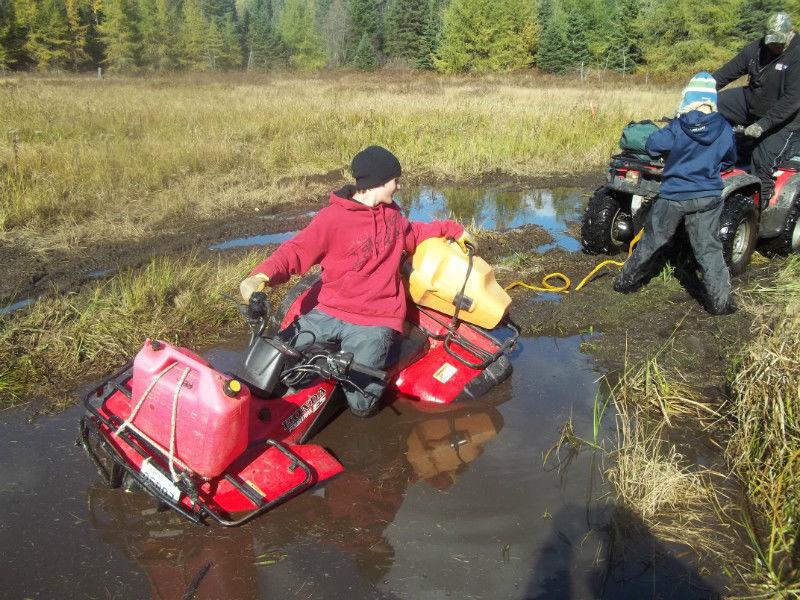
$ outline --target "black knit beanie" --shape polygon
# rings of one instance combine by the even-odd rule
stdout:
[[[396,156],[387,149],[376,145],[368,147],[356,154],[351,163],[352,174],[355,179],[355,187],[359,190],[365,190],[381,186],[393,179],[401,176],[401,165]]]

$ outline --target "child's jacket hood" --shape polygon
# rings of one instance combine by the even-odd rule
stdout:
[[[699,111],[690,111],[679,118],[681,128],[685,134],[693,140],[705,146],[709,146],[721,136],[725,130],[727,123],[720,113],[714,112],[709,114],[705,114]]]

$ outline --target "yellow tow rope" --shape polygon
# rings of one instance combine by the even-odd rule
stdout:
[[[568,294],[571,286],[571,279],[566,275],[559,272],[555,272],[547,275],[541,280],[541,286],[532,285],[520,280],[508,284],[504,289],[508,291],[516,287],[523,287],[533,291],[559,293]],[[603,261],[594,267],[590,273],[585,277],[581,281],[574,290],[576,292],[581,290],[600,270],[609,265],[619,266],[623,266],[624,262],[609,259]],[[627,256],[631,255],[635,246],[641,239],[643,233],[643,229],[640,230],[630,243]],[[554,279],[563,281],[563,285],[554,285],[549,282]]]

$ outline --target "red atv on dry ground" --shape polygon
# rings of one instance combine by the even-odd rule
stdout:
[[[775,190],[773,197],[764,202],[761,196],[761,184],[758,178],[741,168],[733,167],[721,172],[725,187],[722,194],[724,206],[720,221],[720,234],[725,258],[733,275],[740,274],[745,270],[757,243],[765,252],[783,254],[800,251],[800,155],[777,165],[774,172]],[[651,159],[639,154],[624,151],[612,157],[606,183],[595,191],[589,202],[582,220],[581,239],[584,251],[590,254],[612,254],[624,250],[644,223],[644,218],[659,190],[664,163],[659,159]]]
[[[222,372],[192,352],[157,340],[147,341],[135,359],[84,398],[86,412],[80,423],[82,445],[111,488],[134,482],[157,499],[161,508],[171,508],[196,524],[212,520],[227,527],[241,524],[344,470],[343,466],[325,449],[307,442],[344,407],[341,391],[343,385],[359,386],[349,376],[353,371],[389,381],[389,390],[425,404],[440,405],[479,397],[508,377],[511,371],[510,355],[520,334],[505,316],[511,299],[498,287],[489,267],[470,251],[446,277],[454,289],[453,316],[411,302],[407,316],[407,330],[391,350],[386,373],[353,363],[353,355],[317,343],[301,351],[266,333],[270,324],[281,330],[314,307],[322,284],[318,275],[306,276],[290,291],[280,312],[274,315],[263,292],[254,294],[244,312],[252,331],[251,341],[234,375]],[[457,246],[425,241],[405,266],[408,278],[421,278],[431,264],[434,277],[441,273],[438,262],[425,262],[425,252],[438,256],[452,254]],[[502,295],[494,313],[493,328],[488,330],[464,321],[498,295]]]

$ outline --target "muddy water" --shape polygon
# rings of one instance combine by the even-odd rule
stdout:
[[[654,590],[679,599],[707,584],[641,529],[633,536],[641,550],[622,561],[613,551],[608,532],[616,509],[604,499],[599,467],[592,453],[582,453],[559,471],[544,466],[542,457],[570,415],[578,435],[592,438],[592,408],[599,375],[591,358],[580,351],[581,337],[523,339],[517,352],[513,376],[481,401],[426,413],[415,403],[396,399],[371,420],[357,420],[344,412],[314,440],[337,454],[347,471],[315,491],[298,497],[246,527],[233,530],[194,527],[167,513],[158,513],[144,494],[105,489],[81,449],[75,446],[79,408],[28,423],[19,411],[0,412],[0,573],[4,574],[0,596],[12,598],[336,598],[536,598],[649,597]],[[236,348],[216,348],[206,356],[222,368],[234,359]]]
[[[554,242],[536,249],[542,252],[557,246],[569,251],[580,250],[580,243],[567,233],[567,223],[579,220],[585,204],[584,190],[572,188],[537,189],[509,191],[475,188],[438,188],[422,187],[399,191],[397,200],[406,215],[412,220],[427,221],[437,219],[453,218],[461,223],[480,229],[507,229],[531,224],[540,226],[553,236]]]
[[[349,598],[703,598],[713,596],[714,583],[699,576],[696,567],[651,536],[646,528],[607,498],[600,459],[589,451],[543,465],[543,456],[570,417],[578,436],[593,438],[593,407],[601,374],[592,358],[581,351],[581,337],[523,339],[513,359],[516,368],[511,378],[480,401],[427,412],[415,403],[395,398],[373,419],[359,420],[344,412],[313,440],[331,450],[346,467],[346,472],[240,529],[199,528],[156,510],[147,495],[103,488],[91,463],[75,444],[80,408],[29,423],[21,410],[0,411],[0,598],[155,598],[160,599]],[[578,190],[543,190],[520,193],[430,189],[404,190],[399,201],[413,220],[452,217],[490,229],[536,223],[550,231],[555,245],[575,250],[578,243],[565,232],[568,221],[578,218],[583,204]],[[243,342],[210,350],[206,356],[222,369],[231,364]]]
[[[568,222],[579,220],[585,204],[584,191],[578,188],[537,189],[510,191],[480,188],[446,187],[442,188],[422,187],[407,187],[397,193],[395,198],[405,215],[412,220],[427,221],[450,218],[479,229],[507,229],[531,224],[540,226],[550,233],[554,241],[536,249],[543,252],[556,246],[569,251],[577,251],[581,244],[567,233]],[[288,231],[223,240],[209,246],[209,250],[227,250],[238,248],[278,244],[291,238],[297,231]],[[308,213],[311,218],[315,213]]]

